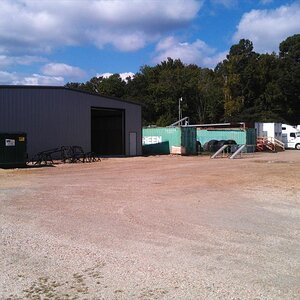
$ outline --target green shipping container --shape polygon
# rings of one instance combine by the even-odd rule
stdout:
[[[196,129],[188,127],[157,127],[153,128],[143,128],[143,154],[170,154],[172,146],[179,147],[184,147],[187,155],[192,155],[196,154]]]
[[[254,128],[249,128],[245,130],[234,129],[214,130],[202,130],[198,128],[197,131],[197,141],[201,142],[202,147],[206,142],[208,142],[212,140],[233,140],[239,145],[245,144],[248,145],[247,150],[247,152],[253,152],[255,151],[256,141],[256,132]]]
[[[27,137],[25,133],[0,133],[0,168],[22,167],[26,165],[27,155]]]

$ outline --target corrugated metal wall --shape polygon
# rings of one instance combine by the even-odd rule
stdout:
[[[143,128],[143,154],[170,154],[172,146],[180,147],[181,146],[185,147],[187,154],[196,154],[196,132],[195,128],[171,127],[156,127],[154,128]]]
[[[249,145],[255,145],[256,147],[256,141],[257,137],[256,130],[255,128],[248,128],[246,131],[246,144]]]
[[[235,140],[237,144],[245,144],[246,142],[246,133],[245,131],[237,130],[201,130],[197,129],[197,140],[203,145],[211,140]]]
[[[83,147],[85,151],[91,151],[91,107],[121,109],[125,109],[125,153],[129,156],[129,132],[137,132],[137,153],[139,156],[142,152],[141,133],[142,122],[141,117],[141,106],[133,103],[112,99],[59,87],[55,88],[51,87],[19,87],[0,87],[0,132],[26,132],[28,141],[28,153],[30,157],[40,151],[65,145],[79,145]]]
[[[186,153],[189,154],[196,154],[196,140],[197,142],[196,133],[196,128],[186,127],[182,127],[181,130],[181,139],[182,139],[181,143],[186,149]]]
[[[239,130],[235,129],[229,130],[205,130],[197,129],[197,140],[203,145],[211,140],[233,140],[239,145],[245,144],[247,145],[251,145],[254,147],[249,147],[248,151],[251,152],[255,150],[256,140],[256,132],[255,128],[249,128],[245,130]]]

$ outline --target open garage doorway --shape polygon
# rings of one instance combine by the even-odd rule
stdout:
[[[125,110],[112,109],[100,108],[92,107],[91,112],[91,151],[99,155],[125,155],[124,133]]]

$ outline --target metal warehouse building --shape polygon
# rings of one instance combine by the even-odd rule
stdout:
[[[62,87],[30,86],[0,86],[0,132],[23,132],[27,133],[27,147],[29,158],[41,151],[62,146],[79,145],[86,151],[92,151],[100,155],[120,155],[133,156],[142,154],[142,129],[141,108],[139,104],[115,98],[98,95]]]

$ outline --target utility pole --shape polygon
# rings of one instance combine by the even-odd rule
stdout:
[[[182,118],[181,105],[181,103],[183,100],[182,96],[181,98],[180,96],[179,101],[178,107],[179,111],[179,122]],[[181,125],[181,121],[179,124]]]

